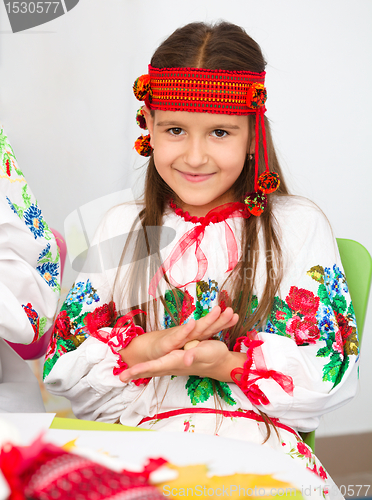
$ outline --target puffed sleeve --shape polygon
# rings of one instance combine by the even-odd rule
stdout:
[[[247,359],[243,371],[235,372],[237,383],[244,393],[260,410],[301,431],[310,431],[318,427],[320,416],[341,406],[354,396],[357,388],[359,351],[356,320],[336,242],[328,221],[322,212],[309,201],[299,198],[288,198],[278,202],[275,214],[281,235],[284,271],[279,293],[275,296],[272,310],[262,331],[258,331],[253,340],[240,338],[235,349],[247,353]]]
[[[122,361],[118,351],[126,346],[135,336],[143,333],[142,329],[134,325],[130,314],[121,315],[118,309],[114,287],[115,277],[127,236],[139,211],[135,204],[125,204],[112,209],[102,221],[91,244],[83,269],[67,296],[56,321],[44,364],[44,381],[48,390],[54,394],[70,399],[73,412],[79,418],[109,422],[115,422],[130,402],[142,391],[145,380],[135,383],[123,384],[118,375],[127,366]]]
[[[60,272],[59,251],[53,234],[43,216],[42,212],[19,167],[14,153],[3,128],[0,124],[0,294],[0,335],[3,339],[17,343],[29,344],[38,340],[51,326],[58,302],[60,289]]]

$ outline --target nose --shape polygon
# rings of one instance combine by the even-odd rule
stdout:
[[[185,163],[192,168],[197,168],[204,165],[208,162],[208,157],[206,145],[202,138],[196,137],[190,137],[186,145],[186,149],[184,155],[184,159]]]

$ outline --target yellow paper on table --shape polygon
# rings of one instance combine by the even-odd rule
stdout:
[[[261,498],[265,500],[279,496],[283,498],[294,500],[303,500],[302,493],[290,484],[276,479],[270,474],[265,475],[253,474],[236,474],[225,476],[208,476],[208,466],[203,464],[180,467],[172,464],[167,464],[167,467],[178,472],[178,476],[176,479],[155,485],[165,497],[174,498],[196,497],[203,498],[214,499],[226,497],[230,499],[236,499],[246,497]]]

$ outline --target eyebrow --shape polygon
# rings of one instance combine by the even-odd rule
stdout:
[[[156,126],[172,126],[176,128],[180,128],[184,127],[180,123],[171,121],[162,121],[157,123],[156,122]],[[220,129],[235,129],[237,130],[241,128],[237,125],[229,124],[218,124],[218,126],[213,126],[213,128],[217,130]]]

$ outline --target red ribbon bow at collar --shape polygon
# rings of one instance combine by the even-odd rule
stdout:
[[[208,212],[205,217],[198,218],[189,216],[188,212],[184,212],[180,209],[171,201],[170,206],[175,209],[175,213],[188,221],[199,224],[182,236],[175,246],[170,254],[151,280],[148,293],[155,298],[157,287],[162,277],[169,271],[168,279],[172,285],[178,288],[184,287],[191,283],[200,281],[206,273],[208,266],[208,261],[200,246],[204,236],[205,228],[211,223],[225,222],[225,237],[228,256],[228,267],[226,272],[232,271],[238,262],[238,246],[233,231],[225,220],[238,217],[248,218],[250,215],[246,208],[245,204],[239,202],[229,203],[223,205],[215,208]],[[198,268],[195,278],[184,284],[180,284],[173,279],[171,275],[171,269],[192,245],[195,245],[195,255],[198,264]]]

